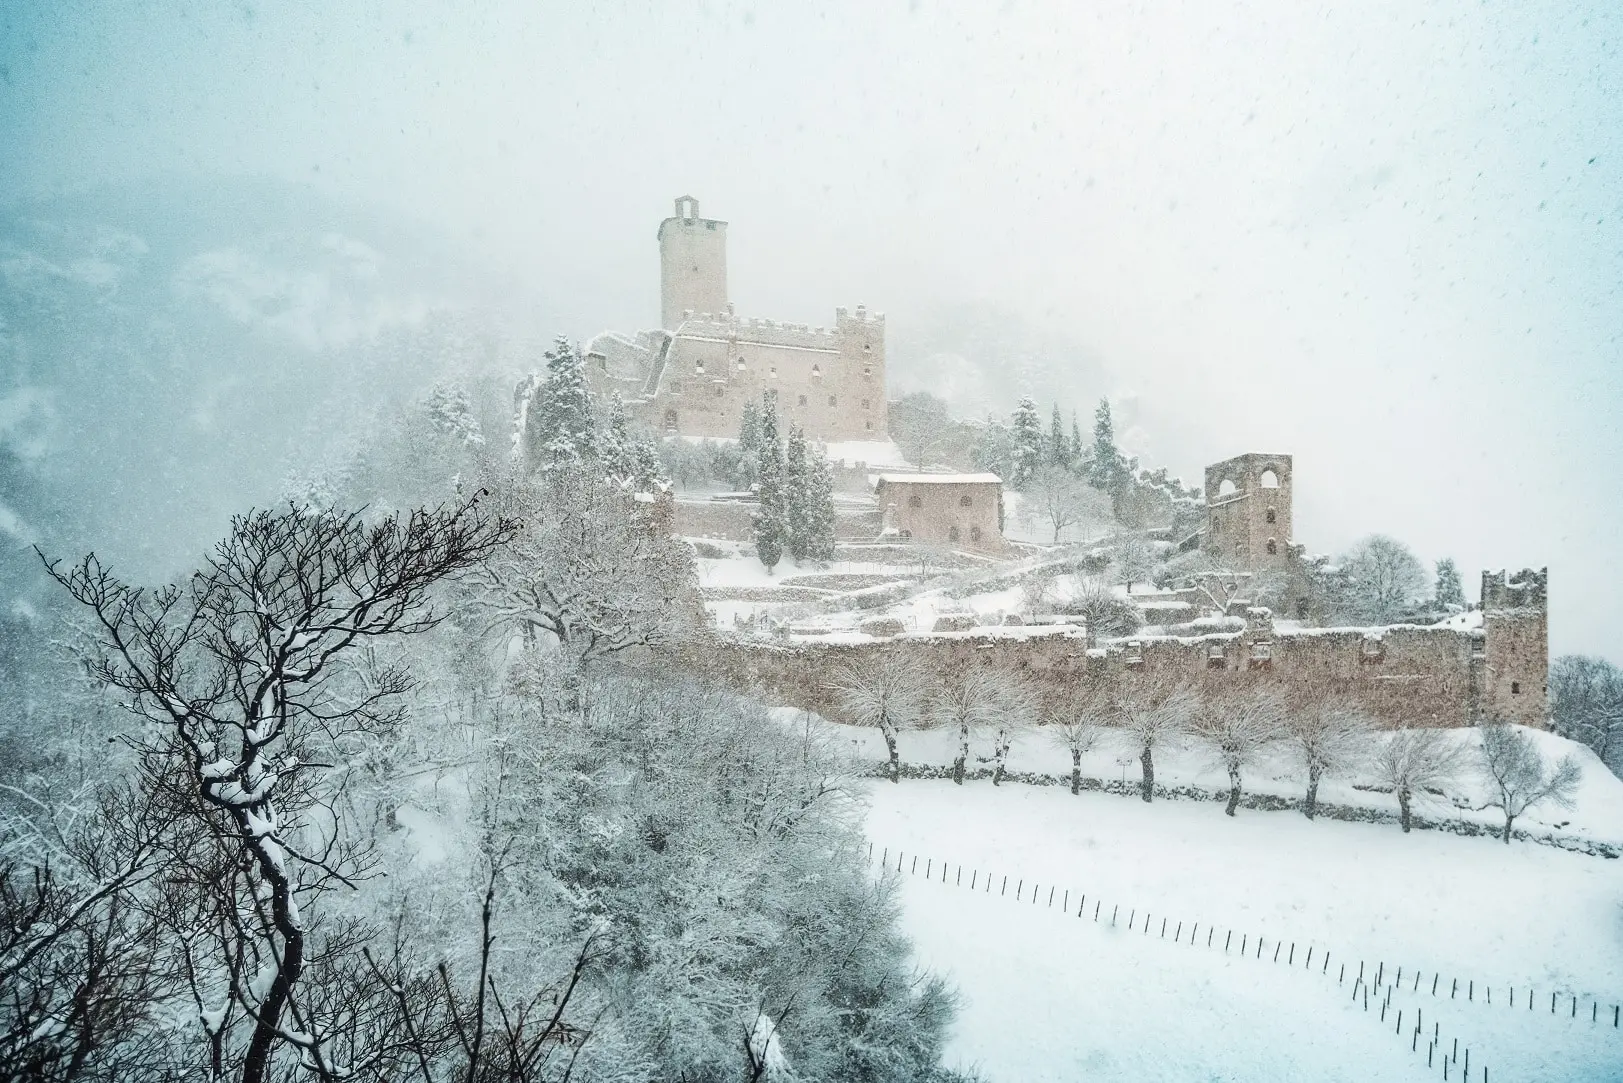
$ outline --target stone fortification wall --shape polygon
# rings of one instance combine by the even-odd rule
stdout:
[[[949,672],[979,665],[1026,677],[1040,685],[1089,684],[1105,697],[1155,675],[1173,675],[1200,686],[1216,687],[1246,678],[1276,684],[1289,696],[1344,694],[1358,701],[1386,726],[1461,726],[1480,721],[1486,708],[1480,635],[1447,629],[1400,626],[1371,632],[1352,629],[1274,636],[1266,620],[1244,631],[1191,638],[1151,638],[1121,641],[1090,650],[1086,633],[1076,629],[1018,635],[982,632],[897,637],[858,643],[800,643],[784,646],[763,641],[725,640],[708,648],[706,665],[742,686],[754,687],[788,704],[844,721],[831,685],[842,662],[859,662],[880,654],[898,657],[916,668],[930,688]]]

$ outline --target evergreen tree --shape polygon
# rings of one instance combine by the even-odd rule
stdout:
[[[989,416],[984,429],[972,452],[972,461],[976,469],[993,473],[1004,479],[1010,478],[1012,471],[1013,452],[1011,435],[1007,427],[995,417]]]
[[[1094,487],[1111,494],[1113,498],[1119,499],[1125,489],[1130,478],[1127,466],[1115,442],[1110,406],[1107,399],[1101,399],[1095,413],[1093,450],[1089,481]]]
[[[1052,410],[1050,430],[1047,446],[1046,464],[1063,469],[1069,469],[1071,459],[1069,442],[1064,431],[1060,407],[1055,403]]]
[[[560,336],[546,355],[546,373],[531,395],[525,414],[525,445],[531,464],[543,469],[567,463],[576,463],[595,454],[595,429],[583,360],[567,337]]]
[[[606,473],[620,481],[632,478],[637,471],[634,441],[630,438],[627,412],[623,401],[617,392],[610,396],[605,422],[599,440],[599,455]]]
[[[1021,399],[1014,413],[1012,421],[1012,455],[1010,483],[1015,490],[1022,490],[1026,488],[1043,465],[1045,441],[1035,401],[1028,397]]]
[[[797,424],[789,423],[784,478],[784,500],[787,550],[797,565],[807,556],[806,545],[809,532],[809,511],[810,486],[808,451],[803,431]]]
[[[805,551],[809,559],[827,561],[834,559],[836,552],[834,492],[834,480],[832,468],[827,460],[820,456],[812,456],[809,472],[809,490],[807,502]]]
[[[1073,409],[1071,427],[1070,450],[1070,464],[1073,472],[1082,473],[1087,461],[1086,452],[1076,413]]]
[[[787,539],[783,452],[778,436],[778,424],[775,399],[769,395],[765,398],[759,417],[756,458],[758,466],[757,494],[759,506],[754,518],[755,541],[759,558],[770,572],[781,559]]]
[[[1445,557],[1436,563],[1435,601],[1440,605],[1454,605],[1464,607],[1466,602],[1461,577],[1454,559]]]
[[[740,490],[747,490],[757,483],[759,476],[759,453],[761,446],[761,407],[753,400],[747,400],[742,407],[740,432],[737,447],[737,474],[732,483]]]

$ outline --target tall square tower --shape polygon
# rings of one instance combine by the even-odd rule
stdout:
[[[672,332],[679,327],[686,313],[705,314],[718,318],[727,313],[728,299],[726,265],[726,222],[700,218],[698,201],[689,195],[675,199],[675,214],[661,222],[658,232],[661,264],[661,327]]]
[[[1203,548],[1212,557],[1239,569],[1251,569],[1284,564],[1288,557],[1292,531],[1292,456],[1279,454],[1247,453],[1207,467],[1205,477],[1208,516]]]

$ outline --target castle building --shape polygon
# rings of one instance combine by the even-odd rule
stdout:
[[[885,317],[859,304],[854,311],[836,307],[831,328],[739,317],[727,297],[726,222],[700,217],[698,200],[686,195],[676,200],[673,215],[659,224],[658,237],[661,266],[661,328],[632,335],[605,332],[588,343],[585,352],[594,392],[620,394],[635,417],[656,432],[696,439],[737,437],[745,403],[767,395],[775,398],[781,422],[798,424],[814,442],[886,441]]]
[[[1478,686],[1484,715],[1494,720],[1543,727],[1547,718],[1548,638],[1547,598],[1548,568],[1538,570],[1524,569],[1513,578],[1506,572],[1483,572],[1480,601],[1483,622],[1482,635],[1473,659],[1479,669]]]
[[[1247,453],[1206,467],[1207,522],[1201,548],[1211,556],[1237,568],[1251,569],[1283,566],[1289,556],[1292,533],[1292,459],[1290,455]]]
[[[879,474],[874,492],[883,514],[883,535],[922,544],[989,550],[1001,548],[1001,480],[996,474]]]

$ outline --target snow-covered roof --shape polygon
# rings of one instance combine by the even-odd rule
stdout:
[[[989,473],[963,474],[909,474],[883,473],[877,477],[877,484],[1001,484],[1001,478],[995,474]]]

